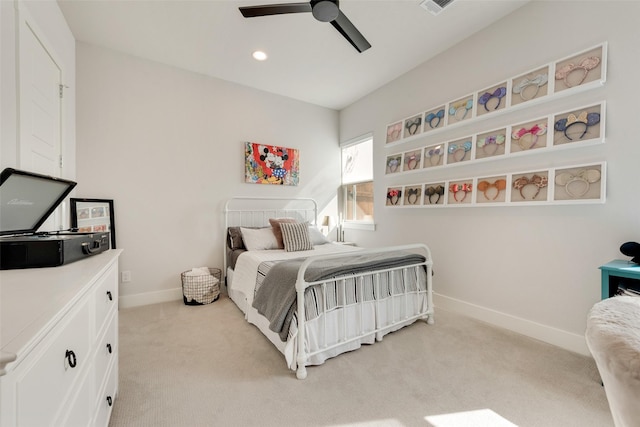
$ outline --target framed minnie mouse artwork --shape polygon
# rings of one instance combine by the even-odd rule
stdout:
[[[297,149],[274,146],[250,142],[246,142],[245,147],[245,182],[249,183],[262,184],[297,186],[299,181],[299,153]]]

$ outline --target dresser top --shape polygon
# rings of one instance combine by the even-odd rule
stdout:
[[[91,285],[97,281],[108,268],[116,262],[122,251],[121,249],[112,249],[102,253],[68,264],[57,267],[10,270],[0,271],[0,375],[4,374],[4,367],[11,362],[34,341],[39,341],[40,337],[49,329],[91,289]]]

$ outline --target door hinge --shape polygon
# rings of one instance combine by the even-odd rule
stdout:
[[[63,169],[63,157],[61,154],[59,157],[59,168],[62,169]]]
[[[69,86],[63,84],[59,84],[59,96],[62,100],[64,94],[64,90],[65,88],[69,88]]]

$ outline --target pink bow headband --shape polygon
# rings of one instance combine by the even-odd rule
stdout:
[[[521,128],[512,132],[512,139],[518,141],[518,144],[523,151],[529,149],[533,148],[536,144],[539,136],[544,135],[547,131],[547,126],[546,122],[541,124],[536,124],[530,128]],[[531,135],[530,143],[528,147],[526,144],[524,138],[527,134]]]
[[[600,57],[592,56],[583,59],[579,64],[570,63],[556,70],[555,76],[556,80],[563,80],[565,84],[568,88],[580,85],[586,78],[589,72],[597,67],[600,63]],[[582,71],[582,75],[579,81],[572,83],[568,80],[568,76],[577,71]]]

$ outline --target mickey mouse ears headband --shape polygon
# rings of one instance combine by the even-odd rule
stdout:
[[[635,242],[627,242],[622,244],[620,248],[621,253],[627,256],[634,257],[630,260],[636,264],[640,264],[640,244]]]
[[[589,127],[596,125],[600,122],[600,113],[594,112],[588,113],[584,111],[577,116],[572,113],[566,118],[561,119],[555,122],[554,129],[559,132],[563,132],[566,137],[570,140],[574,139],[566,133],[571,126],[580,124],[584,125],[584,129],[582,133],[577,139],[582,139],[585,135]]]

